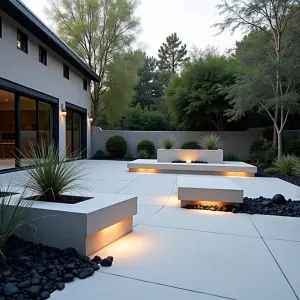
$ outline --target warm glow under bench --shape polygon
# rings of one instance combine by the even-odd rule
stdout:
[[[254,177],[257,171],[256,167],[246,163],[242,162],[231,162],[225,161],[222,163],[208,163],[204,164],[184,163],[160,162],[156,160],[150,159],[140,159],[128,162],[127,166],[130,172],[151,173],[164,173],[187,174],[210,175],[232,176],[243,177]]]

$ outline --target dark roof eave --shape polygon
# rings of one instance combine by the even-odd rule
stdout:
[[[51,49],[59,55],[79,71],[90,79],[94,81],[99,82],[99,76],[85,64],[73,50],[72,50],[58,37],[31,12],[25,5],[18,0],[2,0],[0,3],[0,8],[19,23],[30,32],[33,34]]]

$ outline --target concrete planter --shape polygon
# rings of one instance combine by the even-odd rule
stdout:
[[[33,206],[29,209],[26,220],[35,226],[37,230],[35,235],[31,234],[33,230],[32,226],[23,226],[20,230],[25,240],[36,242],[63,249],[69,247],[74,247],[81,255],[90,255],[132,231],[133,217],[137,212],[137,198],[133,196],[104,194],[85,193],[84,196],[93,197],[95,198],[76,204],[68,204],[45,202],[35,202]],[[12,196],[17,200],[18,195]]]
[[[177,160],[181,160],[185,161],[189,160],[194,161],[198,160],[199,161],[205,161],[209,163],[223,163],[223,150],[219,149],[220,150],[200,150],[178,149],[158,149],[157,152],[157,161],[160,162],[171,162]]]

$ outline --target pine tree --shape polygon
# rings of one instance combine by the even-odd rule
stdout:
[[[172,34],[166,38],[166,43],[163,43],[158,52],[159,61],[158,64],[160,71],[166,73],[175,73],[179,70],[178,69],[183,63],[189,59],[189,58],[185,56],[187,55],[186,44],[182,45],[182,43],[176,33]]]

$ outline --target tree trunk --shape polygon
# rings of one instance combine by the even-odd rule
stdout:
[[[277,132],[278,146],[277,152],[278,154],[278,158],[280,158],[282,154],[282,132],[281,130]]]
[[[276,149],[278,145],[277,140],[278,142],[278,136],[275,124],[274,123],[273,134],[273,145],[272,145],[274,149]],[[278,115],[279,113],[278,106],[276,106],[274,120],[276,121],[274,121],[278,126]]]

